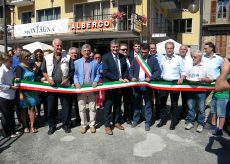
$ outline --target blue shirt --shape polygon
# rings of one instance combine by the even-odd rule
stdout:
[[[161,77],[163,80],[170,81],[178,80],[181,76],[182,75],[186,75],[185,69],[184,67],[184,63],[182,57],[177,55],[173,54],[171,58],[170,58],[166,55],[165,55],[161,58],[161,62],[160,66],[162,71]]]
[[[221,67],[223,59],[223,58],[215,54],[213,54],[213,55],[210,59],[209,56],[210,55],[207,54],[203,55],[202,60],[202,61],[207,68],[208,66],[208,69],[210,69],[212,74],[213,80],[216,80],[220,74]]]
[[[19,57],[15,55],[12,57],[12,65],[14,76],[16,76],[16,67],[20,64]]]
[[[157,53],[154,55],[151,56],[155,56],[157,58],[158,62],[159,66],[161,62],[161,58],[165,55],[159,54],[161,53]]]
[[[102,62],[101,62],[99,63],[98,64],[98,68],[97,68],[101,79],[103,76],[103,74],[99,72],[103,70],[102,66]]]

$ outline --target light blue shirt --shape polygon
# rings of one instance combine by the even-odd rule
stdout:
[[[173,54],[171,58],[167,57],[167,55],[165,55],[161,58],[161,62],[160,66],[162,71],[161,77],[163,80],[170,81],[178,80],[182,75],[186,75],[184,64],[182,57],[175,54]]]
[[[156,57],[158,61],[159,66],[161,62],[161,58],[165,55],[163,55],[159,53],[155,53],[157,54],[152,55],[154,54],[148,54],[155,57]]]
[[[207,68],[210,69],[212,74],[213,80],[216,80],[220,74],[221,67],[223,59],[222,57],[215,54],[213,54],[213,55],[210,59],[209,56],[210,55],[207,54],[203,55],[202,60],[202,61]]]

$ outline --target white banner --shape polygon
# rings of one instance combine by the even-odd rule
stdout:
[[[69,28],[68,29],[69,21],[68,19],[62,19],[60,20],[47,21],[41,22],[33,23],[17,25],[14,26],[14,33],[15,37],[32,36],[42,35],[51,34],[64,33],[68,32]]]

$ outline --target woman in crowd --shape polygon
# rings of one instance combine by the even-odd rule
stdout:
[[[98,61],[98,71],[100,75],[100,79],[99,82],[102,83],[102,78],[103,74],[102,67],[102,59],[101,54],[97,53],[95,53],[94,58],[94,60]],[[96,108],[99,109],[103,107],[104,97],[104,91],[99,91],[96,96]]]
[[[42,82],[46,80],[43,76],[42,72],[40,68],[41,68],[41,65],[43,61],[44,55],[42,50],[40,49],[36,49],[34,52],[35,63],[34,64],[35,68],[34,71],[36,75],[35,81],[40,82]],[[45,92],[41,92],[39,93],[39,97],[40,103],[35,107],[37,107],[38,117],[40,118],[41,114],[40,116],[41,103],[42,103],[43,104],[44,114],[45,121],[47,121],[47,111],[48,113],[47,104],[47,97]]]
[[[21,90],[19,90],[19,108],[21,109],[23,128],[24,126],[24,133],[28,133],[30,132],[35,133],[39,131],[34,127],[35,119],[35,107],[38,103],[38,96],[37,92],[33,91]],[[16,77],[21,79],[22,80],[34,81],[35,79],[35,74],[33,70],[31,69],[29,63],[31,54],[28,50],[24,50],[19,53],[19,58],[21,62],[17,67],[16,70]],[[27,120],[27,112],[29,109],[29,123]]]
[[[13,86],[13,81],[14,77],[12,68],[11,67],[12,61],[12,57],[8,55],[4,54],[0,54],[1,65],[0,70],[0,111],[2,115],[1,121],[2,123],[2,133],[4,137],[6,137],[11,136],[12,138],[17,136],[18,132],[16,132],[15,125],[14,110],[14,106],[15,90],[18,88],[15,86]]]

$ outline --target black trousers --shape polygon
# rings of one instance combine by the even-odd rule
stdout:
[[[188,107],[187,103],[188,99],[188,92],[184,91],[182,93],[181,91],[182,105],[182,109],[180,115],[181,118],[186,118],[188,114]]]
[[[116,123],[120,123],[121,121],[121,95],[122,97],[121,90],[119,89],[115,89],[111,90],[106,90],[105,93],[104,111],[105,128],[106,127],[110,127],[110,122]],[[112,106],[113,108],[113,116],[112,113]]]
[[[171,91],[164,90],[160,91],[160,112],[161,120],[167,121],[165,120],[167,120],[168,112],[169,112],[166,106],[167,100],[169,95],[170,95],[171,103],[171,118],[172,122],[174,122],[178,121],[178,117],[180,113],[179,109],[178,108],[178,101],[180,93],[179,91]]]
[[[69,96],[68,94],[58,93],[49,93],[47,94],[48,110],[48,120],[49,128],[54,128],[56,125],[56,119],[58,112],[58,98],[60,98],[61,105],[62,109],[62,122],[64,126],[67,126],[69,122]]]
[[[124,88],[123,87],[122,92],[124,107],[124,113],[123,117],[124,119],[128,119],[132,120],[133,114],[133,112],[131,106],[132,102],[131,104],[132,98],[132,88],[130,87],[126,88]]]
[[[7,137],[13,134],[15,134],[16,131],[15,126],[14,109],[14,105],[15,101],[14,100],[10,100],[3,98],[0,97],[0,111],[2,114],[1,120],[2,126],[2,133],[4,137]]]

